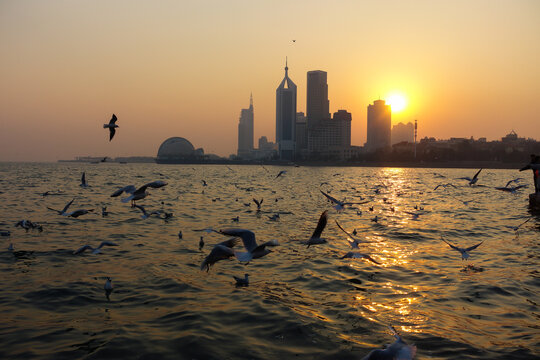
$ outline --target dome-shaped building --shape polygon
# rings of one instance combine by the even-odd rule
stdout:
[[[159,147],[156,162],[159,163],[179,163],[203,159],[204,155],[203,149],[195,149],[191,142],[184,138],[180,137],[171,137],[163,142]]]

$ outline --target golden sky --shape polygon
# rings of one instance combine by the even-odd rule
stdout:
[[[274,0],[114,1],[46,1],[0,0],[0,161],[53,161],[81,155],[101,156],[156,155],[160,143],[172,135],[184,137],[207,152],[225,156],[236,152],[238,120],[241,108],[249,106],[249,95],[253,93],[255,113],[255,145],[262,134],[275,140],[275,90],[283,78],[285,57],[289,58],[289,75],[298,87],[298,111],[305,111],[307,70],[327,70],[331,113],[343,108],[352,113],[352,145],[363,145],[366,138],[367,105],[397,90],[408,98],[407,109],[393,115],[393,123],[418,119],[420,137],[486,137],[490,140],[499,139],[513,129],[521,136],[540,139],[540,0],[403,1],[314,1]],[[117,114],[119,130],[111,143],[103,126],[113,113]]]

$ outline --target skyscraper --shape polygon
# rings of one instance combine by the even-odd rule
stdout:
[[[306,105],[308,129],[313,129],[322,121],[330,119],[328,94],[327,75],[325,71],[316,70],[307,72],[307,98]]]
[[[276,90],[276,141],[278,144],[278,150],[280,159],[294,160],[295,151],[295,137],[296,117],[297,95],[297,87],[288,76],[288,67],[286,61],[285,74],[284,78]]]
[[[254,147],[253,145],[254,131],[254,120],[253,99],[251,94],[250,99],[250,105],[248,109],[242,109],[239,120],[238,129],[238,149],[237,154],[239,157],[243,157],[248,158],[250,154]]]
[[[375,100],[373,105],[368,105],[367,122],[367,141],[365,145],[367,151],[376,151],[374,150],[389,148],[391,144],[391,109],[390,105],[386,105],[384,100]]]

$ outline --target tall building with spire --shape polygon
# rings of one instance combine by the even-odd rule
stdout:
[[[279,158],[286,160],[293,160],[295,156],[295,134],[296,120],[297,98],[297,87],[288,76],[288,69],[287,62],[286,60],[285,75],[282,81],[276,90],[276,140],[278,147]]]
[[[244,158],[249,158],[254,148],[254,121],[253,98],[251,93],[250,98],[250,104],[249,108],[241,110],[238,127],[238,145],[237,156]]]

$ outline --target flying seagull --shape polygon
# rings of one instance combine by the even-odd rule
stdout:
[[[115,128],[117,128],[120,126],[116,125],[117,118],[115,114],[113,114],[111,119],[109,123],[103,125],[103,128],[108,128],[110,133],[110,136],[109,141],[111,141],[114,136],[116,131]]]
[[[447,184],[440,184],[436,186],[433,190],[437,190],[439,187],[443,187],[445,188],[449,186],[451,186],[455,188],[456,188],[456,186],[450,183],[445,183]]]
[[[321,190],[320,191],[332,204],[336,204],[332,207],[338,211],[339,211],[343,210],[346,205],[360,205],[369,202],[369,201],[359,203],[347,202],[341,201],[329,195]]]
[[[327,213],[329,213],[325,210],[321,215],[318,221],[318,222],[317,226],[309,240],[306,242],[308,249],[310,245],[322,244],[327,242],[327,240],[322,238],[321,237],[322,233],[326,226],[328,218]]]
[[[56,211],[59,215],[76,218],[80,216],[84,215],[90,212],[94,211],[94,209],[88,209],[90,210],[82,209],[76,210],[71,212],[67,212],[68,208],[70,207],[74,200],[73,198],[71,201],[67,203],[65,207],[61,210],[58,210],[47,207],[47,209],[54,211]]]
[[[461,248],[453,245],[448,242],[441,236],[441,240],[443,241],[447,244],[453,249],[461,253],[462,259],[463,260],[465,260],[469,258],[469,252],[475,249],[483,243],[483,241],[477,244],[467,248]]]
[[[146,184],[136,189],[134,185],[129,185],[121,188],[116,191],[109,196],[113,197],[117,197],[124,192],[132,195],[120,200],[124,203],[131,201],[133,207],[136,201],[145,198],[149,193],[145,190],[149,187],[154,188],[160,188],[167,185],[167,183],[161,180],[157,180]]]
[[[413,345],[409,345],[405,342],[402,339],[393,327],[388,326],[396,340],[389,346],[383,350],[379,349],[373,350],[361,360],[412,360],[416,354],[417,348]]]
[[[253,198],[253,202],[257,205],[257,211],[260,211],[262,203],[263,203],[263,199],[262,197],[260,201],[256,200],[258,199]]]
[[[352,259],[358,258],[359,259],[365,259],[370,261],[376,264],[380,265],[382,264],[378,262],[372,258],[369,254],[365,254],[351,251],[347,253],[339,259],[351,258]]]
[[[460,179],[466,180],[468,181],[470,186],[474,185],[478,180],[478,176],[479,174],[482,170],[482,168],[472,177],[474,178],[466,177],[457,178]]]
[[[219,233],[230,236],[239,237],[241,238],[245,249],[248,251],[244,252],[235,252],[235,256],[239,261],[249,263],[252,259],[256,259],[264,256],[270,253],[272,251],[265,248],[268,246],[275,246],[279,244],[276,240],[272,240],[259,245],[257,244],[256,240],[255,235],[252,231],[244,229],[226,229],[224,230],[220,230]]]
[[[203,270],[205,267],[207,272],[209,271],[210,267],[218,261],[222,260],[227,259],[234,256],[235,254],[232,248],[237,244],[238,240],[237,238],[232,238],[222,242],[215,245],[212,249],[210,253],[206,256],[201,265],[200,269]]]
[[[276,179],[281,176],[285,174],[286,174],[287,171],[286,170],[282,170],[276,175],[275,179]]]
[[[146,219],[152,215],[160,215],[161,213],[161,211],[160,210],[156,210],[149,213],[147,212],[143,206],[134,204],[134,207],[139,209],[143,214],[141,217],[142,219]]]
[[[513,187],[508,187],[508,183],[507,186],[503,187],[495,187],[495,189],[506,192],[512,193],[512,194],[516,193],[516,191],[522,188],[524,188],[528,186],[524,184]]]
[[[101,248],[104,246],[119,246],[115,243],[107,241],[104,241],[100,243],[100,245],[96,248],[91,247],[93,246],[88,245],[84,245],[80,247],[80,248],[73,252],[73,256],[84,252],[87,250],[91,250],[93,254],[97,254],[101,252]]]
[[[352,249],[358,249],[358,245],[363,242],[367,242],[366,243],[369,241],[363,241],[353,236],[354,235],[348,232],[335,220],[336,224],[340,230],[341,230],[346,234],[347,234],[350,239],[351,240],[347,239]]]
[[[85,188],[89,187],[89,186],[86,179],[85,174],[85,172],[83,172],[81,178],[81,182],[80,186],[83,188]]]

